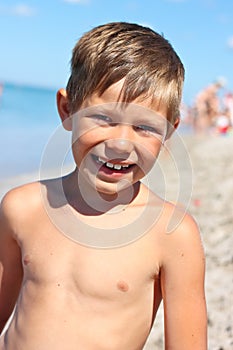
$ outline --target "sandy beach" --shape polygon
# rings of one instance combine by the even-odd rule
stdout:
[[[233,173],[233,134],[225,136],[185,136],[177,149],[177,153],[171,157],[167,149],[161,156],[161,161],[166,187],[166,198],[170,200],[179,199],[187,206],[187,210],[194,216],[200,227],[202,237],[206,255],[206,295],[208,311],[208,334],[209,350],[233,350],[233,228],[233,183],[232,179]],[[161,305],[150,336],[144,350],[163,350],[163,309]],[[2,180],[0,186],[0,197],[11,188],[37,179],[39,175],[35,173]],[[176,140],[171,142],[171,148],[178,144]]]

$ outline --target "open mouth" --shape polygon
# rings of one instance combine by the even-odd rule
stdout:
[[[100,157],[95,155],[92,155],[93,160],[101,166],[100,169],[103,170],[105,169],[114,172],[127,172],[136,164],[124,163],[122,160],[118,159],[113,160],[110,162],[111,161],[106,161]]]

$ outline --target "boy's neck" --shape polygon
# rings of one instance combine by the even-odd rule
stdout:
[[[101,215],[107,212],[112,212],[112,213],[120,211],[125,207],[132,205],[135,201],[139,193],[141,185],[139,181],[129,187],[122,190],[117,193],[104,193],[96,191],[96,189],[91,186],[81,174],[79,177],[79,172],[77,168],[74,172],[70,174],[63,179],[63,187],[66,198],[69,205],[70,205],[81,214],[86,215],[92,216],[96,216]]]

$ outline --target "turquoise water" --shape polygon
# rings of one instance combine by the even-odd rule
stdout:
[[[10,84],[4,84],[3,88],[3,92],[0,98],[0,179],[25,173],[37,171],[39,167],[42,152],[50,136],[60,123],[56,107],[56,90]]]

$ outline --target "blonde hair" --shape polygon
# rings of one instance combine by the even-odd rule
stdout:
[[[181,101],[184,76],[184,67],[179,57],[169,42],[161,35],[151,29],[134,23],[118,22],[114,22],[96,27],[83,35],[74,47],[71,62],[71,74],[67,86],[67,93],[70,104],[70,111],[73,113],[78,110],[85,99],[96,93],[100,96],[108,87],[124,78],[124,84],[121,93],[121,101],[126,102],[131,102],[138,98],[150,98],[158,103],[165,104],[167,109],[167,118],[172,124],[179,116],[179,109]]]

